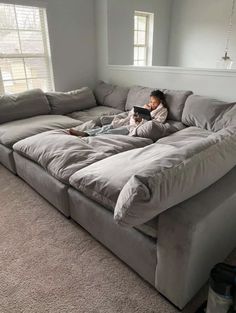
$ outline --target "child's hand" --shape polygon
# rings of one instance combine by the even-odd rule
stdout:
[[[140,116],[136,114],[133,116],[135,123],[139,123],[142,122],[142,117],[140,117]]]
[[[144,108],[150,110],[151,109],[151,105],[150,104],[146,104],[145,103]]]

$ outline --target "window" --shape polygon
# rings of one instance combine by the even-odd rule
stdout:
[[[49,44],[46,17],[46,9],[41,8],[0,3],[0,94],[21,92],[33,88],[40,88],[45,91],[54,90]]]
[[[150,13],[135,11],[134,20],[134,65],[137,66],[151,66],[152,64],[152,56],[153,36],[153,32],[154,14]]]

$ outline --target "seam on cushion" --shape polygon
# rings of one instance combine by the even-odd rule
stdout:
[[[117,86],[112,85],[113,88],[112,89],[110,92],[111,93],[106,94],[103,99],[102,105],[104,105],[106,98],[111,95],[114,91],[116,87]]]
[[[84,187],[88,185],[84,184],[86,183],[80,182],[79,191],[85,192],[83,193],[87,195],[86,189],[87,190],[88,190],[92,193],[94,193],[99,196],[98,198],[102,199],[100,200],[106,199],[104,200],[108,202],[112,204],[110,205],[113,207],[115,207],[115,203],[111,200],[105,196],[103,195],[102,195],[95,190],[87,187],[86,188]]]

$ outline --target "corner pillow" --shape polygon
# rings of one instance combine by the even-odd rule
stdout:
[[[210,135],[209,137],[182,148],[175,151],[169,151],[163,158],[147,160],[142,169],[138,174],[132,176],[120,192],[115,208],[114,217],[118,224],[125,226],[131,226],[141,225],[171,207],[178,204],[200,192],[211,185],[222,177],[236,165],[236,128],[231,127],[222,130],[215,134]]]
[[[96,101],[93,93],[92,90],[87,87],[83,87],[83,88],[77,90],[66,92],[50,92],[46,93],[46,96],[48,100],[52,110],[52,114],[68,114],[73,112],[91,108],[96,106]]]
[[[207,97],[195,95],[191,95],[187,100],[183,112],[182,121],[185,125],[190,126],[194,126],[216,132],[221,129],[232,125],[232,126],[236,124],[236,103],[229,103]]]
[[[165,90],[164,92],[166,99],[166,103],[168,110],[168,119],[177,121],[181,121],[182,115],[187,98],[192,94],[192,91],[176,90]]]
[[[100,81],[95,88],[94,92],[96,100],[99,105],[102,105],[115,108],[116,109],[124,111],[127,97],[129,89],[125,87],[122,87],[106,83],[102,81]]]
[[[35,89],[24,92],[10,95],[6,95],[0,96],[0,124],[12,121],[40,115],[50,114],[50,107],[46,97],[43,91],[39,89]]]

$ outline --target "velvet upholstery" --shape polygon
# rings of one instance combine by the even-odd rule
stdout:
[[[14,152],[13,154],[16,166],[16,170],[17,174],[42,196],[46,199],[62,213],[67,217],[70,216],[68,200],[68,195],[67,191],[68,187],[50,175],[42,168],[37,164],[33,162]]]
[[[143,235],[138,231],[132,228],[128,229],[125,229],[115,224],[112,212],[103,208],[103,207],[84,196],[75,190],[71,188],[69,190],[69,196],[71,217],[79,224],[83,227],[127,264],[146,280],[153,285],[155,285],[155,280],[154,278],[157,261],[156,250],[156,241],[148,236]]]
[[[230,252],[235,248],[236,244],[235,228],[236,214],[235,206],[236,200],[236,192],[235,188],[236,180],[236,167],[217,182],[200,193],[193,197],[166,211],[159,216],[158,223],[158,243],[157,254],[158,262],[156,272],[156,288],[166,297],[177,306],[181,309],[186,305],[208,279],[210,271],[215,264],[219,262],[223,262]]]
[[[14,160],[13,155],[13,150],[1,144],[0,145],[0,163],[4,165],[7,168],[13,173],[15,174],[16,173]]]

